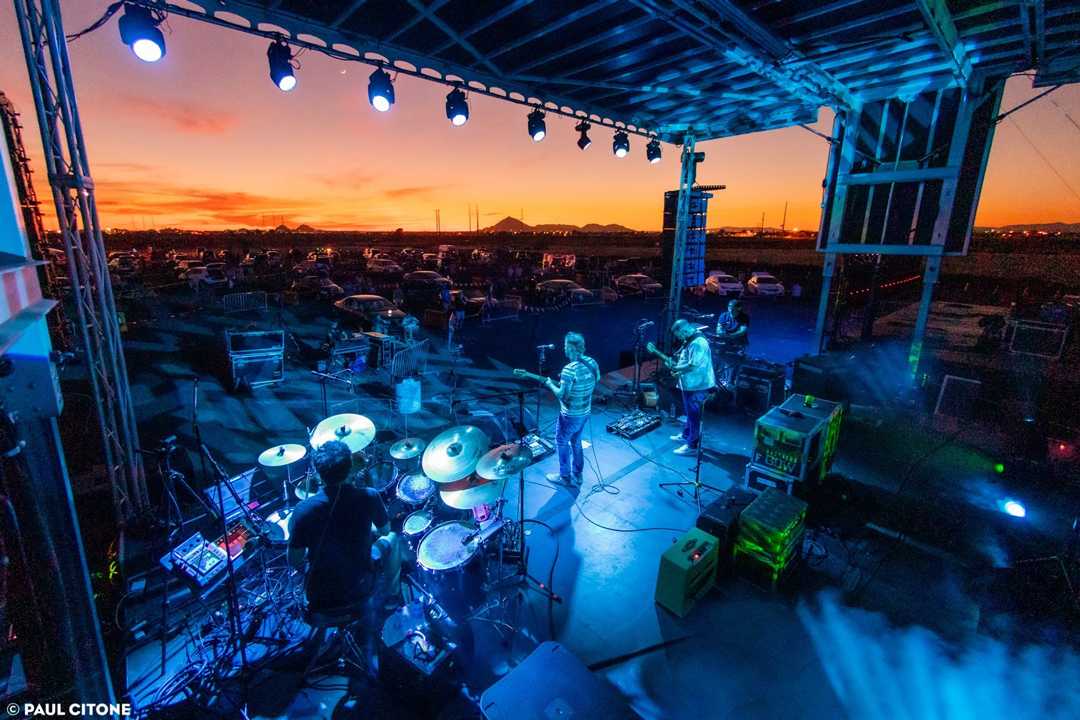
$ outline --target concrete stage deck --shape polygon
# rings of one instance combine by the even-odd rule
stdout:
[[[652,602],[659,556],[698,515],[693,500],[660,488],[658,483],[693,477],[694,460],[672,455],[675,420],[630,443],[606,433],[603,426],[624,409],[614,401],[597,407],[585,436],[590,442],[584,487],[579,492],[548,483],[544,474],[558,469],[554,455],[528,469],[525,514],[554,528],[554,538],[541,526],[529,525],[530,571],[545,580],[558,542],[553,588],[565,600],[553,608],[554,638],[612,682],[644,718],[829,718],[1024,717],[1037,707],[1043,717],[1065,717],[1080,706],[1077,696],[1049,692],[1078,661],[1064,650],[1062,663],[1041,663],[1042,647],[1009,648],[976,632],[988,619],[980,608],[975,583],[999,556],[1036,551],[1037,538],[1018,551],[1012,528],[993,507],[999,491],[990,484],[993,460],[920,427],[846,423],[834,469],[878,501],[871,528],[865,515],[835,519],[811,533],[801,568],[787,590],[774,594],[738,578],[714,590],[684,619],[675,618]],[[324,416],[319,381],[304,368],[290,365],[287,383],[240,396],[225,392],[216,363],[223,328],[243,326],[248,319],[178,313],[175,304],[162,304],[152,324],[134,329],[126,344],[144,444],[173,432],[191,449],[191,376],[201,376],[200,419],[204,439],[229,473],[251,467],[260,451],[275,444],[305,441],[305,431]],[[566,311],[488,328],[469,328],[463,337],[468,352],[458,359],[436,350],[424,381],[424,410],[409,418],[409,434],[429,438],[450,425],[448,382],[456,380],[455,401],[520,388],[507,371],[515,365],[531,366],[535,343],[557,341],[566,328],[580,328],[606,371],[635,318],[659,311],[658,305]],[[750,449],[753,418],[734,412],[707,415],[701,480],[722,489],[739,481]],[[804,305],[754,303],[754,350],[786,361],[804,351],[813,313]],[[529,591],[522,632],[509,647],[499,646],[488,630],[472,673],[477,694],[549,635],[547,602]],[[276,677],[251,690],[250,717],[330,717],[342,690],[297,688],[296,679]],[[356,396],[328,387],[328,412],[358,412],[373,418],[382,439],[401,432],[400,422],[390,419],[388,394],[373,383]],[[896,492],[915,497],[918,509],[944,516],[936,538],[920,538],[906,526],[890,527],[879,499]],[[152,642],[128,656],[129,687],[139,700],[151,696],[157,678],[158,645]],[[318,309],[294,308],[281,318],[306,344],[316,344],[328,324]],[[1028,518],[1052,535],[1067,521],[1067,509],[1031,499]],[[1007,669],[1012,661],[1041,672],[1019,688]],[[557,409],[545,392],[540,413],[542,426],[550,436]],[[171,667],[186,663],[183,634],[170,644]],[[356,714],[335,717],[409,717],[363,705]],[[507,513],[516,515],[517,486],[509,483]],[[488,401],[474,407],[499,411]]]

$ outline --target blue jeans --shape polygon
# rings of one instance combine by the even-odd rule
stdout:
[[[584,458],[582,443],[582,435],[589,416],[570,416],[560,413],[557,423],[555,439],[558,455],[560,470],[560,475],[564,478],[569,478],[573,475],[579,475],[583,474]],[[571,452],[573,463],[571,467]]]
[[[683,390],[682,395],[686,418],[686,422],[682,435],[685,442],[690,448],[697,448],[700,441],[701,417],[703,405],[708,396],[708,390],[687,391]]]

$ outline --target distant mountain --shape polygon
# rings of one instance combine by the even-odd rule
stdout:
[[[305,224],[301,224],[296,228],[296,232],[301,233],[313,233],[318,232],[315,228],[309,225]]]
[[[280,224],[273,229],[273,232],[291,232],[290,228],[284,224]]]
[[[1071,223],[1054,222],[1050,223],[1015,224],[993,227],[975,227],[976,231],[1021,232],[1076,233],[1080,232],[1080,223]]]
[[[599,233],[627,233],[636,231],[618,224],[609,224],[605,225],[590,223],[583,226],[578,226],[570,224],[541,224],[534,226],[529,225],[518,219],[508,216],[491,226],[484,228],[484,232],[550,232],[571,233],[576,232]]]

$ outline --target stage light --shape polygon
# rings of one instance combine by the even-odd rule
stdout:
[[[156,16],[148,9],[140,6],[130,5],[124,5],[124,14],[119,20],[119,29],[122,41],[131,48],[136,57],[145,62],[151,63],[159,61],[165,55],[165,43],[163,35],[158,26],[164,18]]]
[[[1026,517],[1026,509],[1022,503],[1009,499],[1003,502],[1001,506],[1003,511],[1007,514],[1013,517],[1022,518]]]
[[[292,63],[293,56],[289,45],[280,39],[270,45],[267,52],[270,76],[275,85],[284,92],[288,92],[295,88],[297,82],[295,74],[295,69]]]
[[[545,115],[540,109],[536,109],[528,115],[528,128],[529,134],[534,142],[539,142],[543,140],[546,135],[546,126]]]
[[[613,141],[613,152],[616,157],[623,158],[629,153],[630,145],[628,136],[625,132],[620,130],[615,133]]]
[[[659,141],[654,139],[647,144],[646,153],[648,161],[653,164],[660,162],[662,155],[662,150]]]
[[[394,88],[389,75],[380,67],[375,69],[369,78],[368,94],[370,103],[374,109],[380,112],[388,112],[395,100]]]
[[[1003,474],[1005,470],[1005,465],[999,462],[994,465],[994,469],[995,473],[999,474]]]
[[[453,126],[460,126],[466,123],[469,117],[469,109],[465,93],[459,88],[455,88],[446,96],[446,116],[451,122]]]
[[[582,120],[575,128],[580,134],[577,144],[580,149],[584,150],[591,145],[591,139],[589,138],[587,133],[591,126],[589,122]]]

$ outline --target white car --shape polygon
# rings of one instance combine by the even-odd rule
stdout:
[[[616,290],[622,294],[633,294],[652,295],[660,292],[663,287],[659,282],[644,274],[637,273],[625,275],[615,278],[613,282]]]
[[[209,268],[205,266],[192,266],[182,274],[180,279],[185,281],[193,287],[203,286],[211,288],[226,287],[230,284],[224,271],[219,268]]]
[[[704,284],[707,292],[716,294],[722,296],[736,296],[741,295],[744,291],[744,285],[737,278],[722,272],[712,271]]]
[[[785,295],[785,289],[783,285],[777,278],[766,272],[754,272],[746,285],[746,292],[755,295],[779,297]]]

